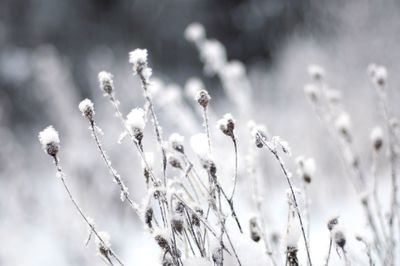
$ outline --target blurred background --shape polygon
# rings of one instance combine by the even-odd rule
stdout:
[[[36,134],[50,123],[59,130],[62,148],[61,155],[63,167],[69,177],[68,181],[82,206],[99,227],[110,232],[114,249],[130,264],[159,265],[158,249],[133,213],[119,201],[118,192],[113,185],[77,106],[82,99],[89,97],[95,103],[97,124],[106,132],[102,139],[114,165],[125,178],[137,202],[146,194],[138,156],[127,143],[116,144],[122,129],[109,104],[98,87],[97,72],[104,70],[112,72],[123,112],[143,104],[140,85],[128,61],[128,53],[137,48],[146,48],[149,52],[149,63],[155,76],[163,81],[166,91],[183,94],[188,79],[194,76],[202,79],[211,95],[216,119],[230,111],[242,119],[237,123],[242,133],[241,144],[244,159],[248,144],[246,122],[249,117],[267,125],[271,134],[281,136],[291,144],[294,156],[286,158],[295,173],[294,158],[299,155],[314,157],[317,164],[317,177],[311,188],[313,221],[311,227],[316,233],[315,242],[328,244],[328,232],[324,232],[327,216],[340,213],[352,234],[364,224],[357,197],[348,182],[336,151],[303,95],[303,85],[310,81],[306,67],[313,62],[325,67],[327,84],[342,92],[344,104],[352,117],[357,147],[368,170],[372,155],[369,138],[371,128],[380,123],[376,97],[366,74],[368,63],[384,64],[389,70],[388,91],[393,112],[398,111],[400,58],[398,46],[400,39],[400,2],[395,0],[342,0],[332,1],[310,0],[145,0],[91,0],[87,1],[21,0],[0,0],[0,237],[0,265],[103,265],[92,245],[84,246],[87,229],[72,207],[55,175],[51,160],[43,153]],[[184,30],[193,21],[204,25],[208,38],[219,40],[225,46],[228,59],[242,61],[252,88],[251,111],[235,110],[226,96],[219,78],[205,74],[196,47],[184,38]],[[273,159],[267,155],[261,155],[260,172],[265,190],[265,201],[269,232],[284,232],[286,210],[285,184]],[[168,105],[178,105],[175,101],[156,101],[165,137],[178,130],[185,135],[187,144],[191,134],[201,131],[201,117],[192,101],[186,97],[178,108],[168,112]],[[250,191],[242,188],[240,208],[244,221],[252,211]],[[217,154],[223,159],[231,148],[228,142],[216,137]],[[192,110],[189,120],[174,121],[173,115]],[[157,152],[149,127],[148,148]],[[244,169],[238,184],[246,182]],[[382,183],[386,184],[387,176],[382,174]],[[314,255],[322,262],[323,255]],[[380,171],[385,173],[385,164]]]

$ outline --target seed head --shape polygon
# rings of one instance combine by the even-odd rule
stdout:
[[[185,30],[184,35],[184,36],[187,41],[196,43],[205,39],[206,35],[205,30],[202,24],[196,22],[192,22],[194,23],[189,24]]]
[[[207,108],[209,102],[211,98],[207,91],[205,90],[200,90],[196,92],[195,99],[203,108]]]
[[[345,248],[344,247],[346,243],[346,239],[344,233],[341,229],[335,229],[333,232],[333,239],[338,247],[343,248]]]
[[[296,162],[298,166],[298,170],[297,171],[299,175],[303,178],[304,182],[309,183],[311,182],[314,175],[316,169],[315,162],[313,158],[305,158],[301,156],[300,156],[296,158]]]
[[[180,162],[177,157],[174,156],[174,154],[171,154],[171,153],[167,155],[167,159],[169,164],[173,167],[175,168],[182,169],[181,163]]]
[[[257,219],[256,217],[252,217],[249,221],[250,230],[250,234],[251,238],[254,242],[259,242],[261,238],[258,226]]]
[[[111,252],[110,249],[111,246],[110,241],[110,236],[107,232],[101,231],[97,233],[101,239],[101,240],[98,238],[96,238],[96,242],[98,253],[98,255],[107,259],[108,261]]]
[[[147,58],[148,54],[147,49],[135,49],[135,50],[129,53],[129,61],[133,66],[133,73],[135,74],[140,72],[146,68],[147,62]]]
[[[113,93],[114,89],[113,79],[113,75],[110,73],[105,71],[101,71],[98,75],[99,85],[100,83],[100,89],[106,93],[104,94],[110,95]]]
[[[323,79],[325,75],[325,71],[324,70],[321,66],[314,64],[308,66],[308,73],[313,80],[318,81],[322,80]]]
[[[170,135],[169,139],[170,145],[171,143],[172,149],[173,149],[181,153],[184,153],[184,137],[177,133],[174,133]]]
[[[335,126],[340,133],[346,136],[349,136],[350,132],[351,124],[350,116],[346,113],[344,112],[338,116],[335,122]]]
[[[338,221],[339,217],[337,216],[334,217],[328,220],[327,225],[329,231],[332,231],[336,226],[337,224],[338,226],[339,220]]]
[[[58,133],[54,128],[53,126],[48,126],[48,127],[41,131],[38,136],[40,142],[44,151],[51,156],[56,156],[59,150],[60,146],[59,134]]]
[[[374,128],[373,129],[371,132],[370,137],[372,144],[373,147],[375,151],[379,151],[381,148],[383,144],[383,131],[381,127],[378,126]]]
[[[318,101],[319,90],[317,86],[313,84],[306,84],[304,87],[304,91],[309,100],[314,103]]]
[[[128,128],[138,141],[141,142],[141,141],[143,137],[143,133],[145,126],[146,122],[145,121],[145,113],[143,109],[141,108],[134,108],[136,109],[132,109],[130,113],[129,112],[127,116],[126,123]]]
[[[234,132],[233,131],[235,127],[235,121],[233,117],[230,113],[228,113],[224,115],[222,119],[218,120],[217,124],[217,128],[221,130],[225,135],[233,137],[234,136]]]
[[[95,113],[94,108],[93,102],[89,99],[83,99],[79,104],[79,109],[84,117],[85,117],[91,121],[92,121]]]

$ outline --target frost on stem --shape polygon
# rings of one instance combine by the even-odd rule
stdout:
[[[376,152],[380,151],[381,147],[382,148],[384,135],[383,131],[381,127],[378,126],[373,128],[370,135],[370,139],[372,144],[372,146]]]
[[[60,146],[59,134],[58,133],[54,128],[54,127],[50,125],[39,133],[38,137],[44,151],[51,156],[56,156],[59,150]]]
[[[221,130],[224,134],[228,136],[233,137],[234,135],[233,131],[235,127],[235,121],[233,117],[230,113],[228,113],[224,115],[222,119],[218,120],[217,124],[217,128]]]
[[[210,154],[209,155],[208,140],[207,135],[203,133],[199,133],[197,134],[192,136],[190,140],[190,144],[192,149],[194,152],[200,159],[205,160],[209,158]]]
[[[187,41],[195,43],[198,43],[204,40],[206,36],[206,33],[204,28],[203,25],[197,22],[193,22],[187,26],[184,32],[184,36]]]
[[[78,107],[81,112],[83,117],[85,117],[91,121],[92,121],[95,113],[94,109],[94,105],[92,101],[89,99],[85,99],[80,102]]]
[[[325,75],[325,71],[321,66],[314,64],[310,65],[309,65],[307,69],[308,71],[309,76],[315,81],[319,81],[323,79]]]
[[[169,140],[170,143],[172,148],[173,149],[178,152],[180,153],[184,153],[184,137],[181,135],[177,133],[174,133],[170,135]]]
[[[313,177],[316,169],[315,162],[313,158],[305,158],[301,156],[300,156],[296,158],[296,162],[298,166],[297,172],[302,178],[305,183],[311,183]]]
[[[142,160],[142,166],[144,173],[143,171],[145,178],[146,183],[148,186],[150,178],[150,174],[153,168],[154,164],[154,154],[151,152],[145,152],[144,155],[144,160]]]
[[[100,88],[104,93],[108,95],[112,95],[114,91],[113,76],[111,73],[105,71],[101,71],[98,75],[99,85],[100,83]]]
[[[146,122],[145,121],[145,113],[143,109],[141,108],[135,108],[130,111],[127,116],[126,123],[126,124],[128,128],[134,136],[140,144],[143,138],[143,133],[145,126]]]
[[[204,108],[207,108],[209,102],[211,98],[207,91],[205,90],[198,90],[195,95],[195,99],[198,103],[198,104]]]
[[[107,232],[103,231],[99,231],[101,232],[98,232],[98,237],[96,238],[97,254],[104,259],[109,262],[111,261],[110,256],[111,256],[111,252],[110,247],[111,247],[110,240],[110,236]]]

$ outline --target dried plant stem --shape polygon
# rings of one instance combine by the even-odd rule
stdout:
[[[119,187],[121,193],[121,197],[125,198],[131,207],[136,213],[141,218],[140,211],[137,204],[133,202],[133,201],[130,197],[126,187],[122,179],[115,169],[112,167],[111,162],[107,156],[103,148],[97,133],[94,120],[90,120],[90,125],[93,137],[94,137],[97,147],[102,157],[114,180]]]
[[[142,87],[144,94],[145,99],[148,104],[156,136],[158,144],[159,144],[162,154],[163,166],[163,178],[164,186],[166,186],[166,174],[167,160],[165,148],[163,144],[161,129],[155,112],[153,103],[151,98],[149,94],[148,88],[149,84],[143,73],[142,69],[141,71],[138,71],[139,76],[141,81]]]
[[[387,97],[385,89],[383,85],[377,85],[377,90],[381,107],[382,112],[381,113],[383,118],[385,122],[386,130],[389,149],[389,156],[390,168],[392,187],[391,206],[389,214],[389,234],[391,237],[391,242],[388,246],[388,255],[390,256],[390,260],[391,265],[395,263],[395,249],[396,243],[394,233],[394,223],[395,215],[398,215],[397,211],[398,201],[397,197],[398,191],[398,185],[396,167],[397,155],[396,157],[395,145],[393,139],[394,133],[391,127],[388,106]],[[400,219],[400,217],[397,218]]]
[[[323,265],[328,266],[330,258],[330,256],[332,248],[333,240],[332,241],[332,236],[330,236],[330,240],[329,245],[328,252],[325,263],[325,264]]]
[[[234,146],[235,162],[234,170],[233,187],[231,195],[229,199],[230,199],[231,202],[232,200],[233,199],[237,184],[238,172],[238,157],[237,142],[235,136],[236,135],[232,135],[232,141]]]
[[[203,107],[203,118],[204,122],[203,122],[205,129],[208,141],[209,151],[210,155],[212,151],[211,144],[211,137],[209,127],[209,121],[207,111],[207,107]]]
[[[287,171],[284,165],[283,161],[276,150],[271,147],[270,145],[263,137],[260,133],[257,133],[258,138],[260,139],[264,146],[266,146],[269,150],[275,157],[279,163],[281,168],[283,172],[289,187],[292,195],[295,208],[299,221],[304,241],[308,259],[309,265],[312,266],[312,263],[309,249],[307,237],[306,236],[302,218],[299,209],[297,200]]]
[[[102,245],[107,246],[105,242],[99,234],[92,223],[88,220],[87,216],[85,215],[80,207],[74,198],[65,180],[65,175],[59,163],[59,160],[57,156],[53,156],[54,162],[55,165],[60,179],[71,201],[78,212],[86,223],[91,229],[91,230],[96,236],[102,244]],[[110,255],[120,264],[118,265],[125,266],[119,258],[111,248],[109,248]]]

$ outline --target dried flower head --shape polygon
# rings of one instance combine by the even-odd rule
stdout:
[[[48,126],[48,127],[41,131],[38,136],[39,140],[42,145],[44,151],[50,155],[52,156],[56,156],[59,150],[60,146],[59,134],[58,133],[54,128],[53,126]]]
[[[135,137],[139,142],[142,140],[143,136],[143,131],[145,127],[146,122],[145,121],[145,113],[143,109],[141,108],[135,108],[130,111],[127,116],[126,123],[128,128]]]
[[[129,61],[133,66],[133,73],[135,74],[140,72],[146,68],[147,64],[147,58],[148,54],[147,49],[135,49],[135,50],[129,53]]]
[[[337,227],[335,226],[338,225],[339,221],[339,217],[337,216],[330,218],[327,223],[328,230],[331,231],[335,228],[333,227]]]
[[[250,233],[251,239],[255,242],[259,242],[261,238],[257,221],[257,218],[255,217],[251,217],[249,221]]]
[[[346,238],[343,230],[337,227],[332,231],[333,239],[337,246],[343,249],[346,243]]]
[[[368,68],[368,73],[372,81],[373,82],[381,87],[385,85],[388,77],[387,69],[383,66],[374,64],[370,64]]]
[[[184,153],[184,137],[181,135],[177,133],[174,133],[170,135],[169,140],[170,143],[172,148],[173,149],[181,153]]]
[[[296,158],[296,162],[298,166],[298,171],[297,169],[298,174],[302,177],[304,182],[309,183],[311,182],[314,175],[316,169],[315,162],[313,158],[305,158],[302,156],[300,156]]]
[[[335,126],[340,133],[346,136],[349,136],[351,125],[351,121],[350,117],[347,113],[343,112],[343,113],[339,115],[336,119],[335,124]]]
[[[105,92],[105,94],[111,95],[113,92],[114,91],[113,76],[111,73],[105,71],[101,71],[98,75],[99,85],[100,83],[100,89]]]
[[[234,135],[233,131],[235,126],[235,121],[233,117],[230,113],[228,113],[224,115],[222,119],[218,120],[217,124],[217,128],[219,129],[225,134],[229,136],[233,137]]]
[[[209,102],[211,98],[207,91],[205,90],[200,90],[196,92],[195,99],[203,108],[207,108]]]
[[[306,84],[303,89],[308,99],[312,102],[317,102],[318,100],[319,92],[319,88],[314,84]]]
[[[174,154],[170,153],[168,155],[167,153],[167,158],[168,162],[171,166],[175,168],[182,169],[182,166],[179,160]]]
[[[110,247],[111,247],[110,240],[110,236],[107,232],[101,231],[97,233],[99,234],[100,239],[98,238],[96,238],[96,243],[98,254],[99,256],[103,257],[108,260],[110,259],[111,252]]]
[[[158,229],[153,232],[154,238],[157,243],[163,250],[168,251],[170,248],[169,244],[168,237],[167,233],[164,230]]]
[[[205,39],[206,35],[205,30],[202,24],[196,22],[192,22],[194,23],[189,24],[185,30],[184,32],[184,36],[186,40],[196,43]]]
[[[377,126],[378,127],[374,127],[371,132],[370,137],[373,147],[375,151],[379,151],[381,148],[383,144],[383,135],[384,135],[383,131],[381,127]]]
[[[79,109],[84,117],[85,117],[90,120],[94,120],[93,119],[95,113],[94,109],[94,105],[92,101],[89,99],[83,99],[79,104]]]
[[[318,81],[324,78],[325,74],[325,73],[324,69],[321,66],[314,64],[310,65],[309,64],[307,71],[308,69],[308,73],[312,79]]]

